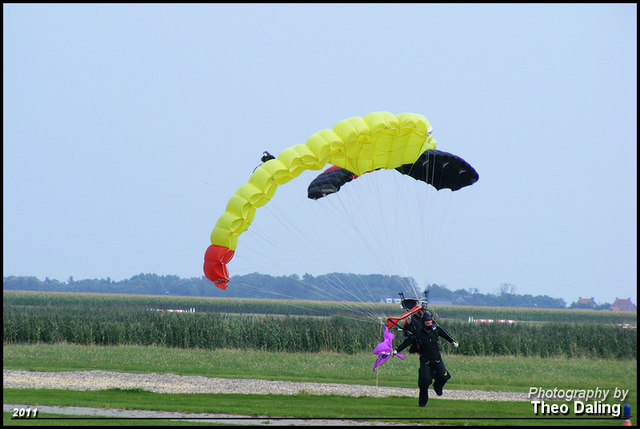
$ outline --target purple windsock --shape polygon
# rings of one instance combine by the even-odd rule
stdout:
[[[384,340],[380,343],[374,348],[373,353],[379,355],[373,367],[373,371],[377,372],[376,368],[388,360],[392,355],[392,340],[394,339],[395,335],[389,331],[385,325]],[[404,355],[398,353],[394,355],[400,359],[404,359]]]

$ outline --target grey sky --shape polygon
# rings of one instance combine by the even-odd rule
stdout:
[[[3,4],[3,274],[65,280],[69,277],[125,279],[140,273],[200,277],[209,234],[233,192],[248,180],[264,149],[277,153],[344,119],[377,111],[420,113],[430,120],[439,149],[461,155],[477,169],[481,179],[470,188],[440,196],[431,191],[426,231],[398,231],[386,244],[426,242],[429,261],[407,259],[410,272],[417,264],[425,274],[419,281],[491,293],[502,283],[514,284],[520,294],[547,295],[573,302],[580,296],[611,302],[617,297],[637,299],[637,5],[425,5],[421,4],[175,5],[33,5]],[[382,269],[388,249],[369,244],[366,252],[343,231],[333,240],[326,231],[319,242],[337,243],[335,252],[312,244],[320,227],[311,223],[308,204],[305,188],[316,171],[278,189],[278,199],[259,210],[253,225],[241,238],[236,256],[229,266],[232,275],[257,271],[275,275],[334,272],[388,273],[397,261]],[[286,209],[290,195],[301,195],[296,207]],[[390,192],[382,181],[380,195]]]

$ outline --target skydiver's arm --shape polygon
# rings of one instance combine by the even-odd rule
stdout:
[[[404,327],[403,329],[402,327],[403,333],[404,333],[406,337],[412,337],[413,335],[413,334],[412,330],[408,327]]]
[[[414,339],[413,337],[407,337],[409,338],[405,339],[403,343],[401,343],[400,347],[399,345],[396,349],[397,352],[400,352],[413,343]]]
[[[444,329],[439,326],[437,326],[436,330],[439,336],[442,337],[450,343],[454,343],[455,341]]]

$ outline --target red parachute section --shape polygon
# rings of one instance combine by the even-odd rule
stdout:
[[[398,317],[389,317],[387,320],[387,327],[390,329],[396,327],[400,329],[404,328],[407,323],[409,318],[414,314],[423,312],[423,307],[420,305],[415,305],[412,309]]]
[[[219,289],[226,289],[229,281],[229,273],[226,264],[234,257],[234,251],[222,246],[214,245],[210,245],[207,249],[205,253],[203,269],[206,277],[213,282]]]

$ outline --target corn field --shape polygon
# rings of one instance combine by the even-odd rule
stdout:
[[[3,342],[8,343],[57,343],[64,342],[82,345],[147,345],[182,348],[222,349],[254,349],[276,352],[324,352],[349,353],[370,352],[382,339],[380,322],[372,318],[367,321],[352,319],[339,304],[319,302],[293,306],[285,301],[202,298],[202,299],[167,297],[27,292],[3,292]],[[550,320],[551,314],[547,309],[541,313],[543,320],[540,324],[533,321],[513,324],[495,323],[471,323],[448,316],[459,308],[443,307],[436,310],[440,317],[438,321],[461,345],[456,350],[442,340],[441,347],[444,353],[478,356],[498,356],[502,355],[607,359],[637,359],[637,329],[623,329],[611,323],[570,323]],[[196,313],[174,313],[151,311],[160,308],[188,308],[197,307]],[[490,308],[474,307],[487,313],[473,313],[474,317],[498,317]],[[380,304],[390,315],[401,313],[397,305]],[[301,316],[288,314],[285,310],[295,308],[307,313]],[[518,321],[518,309],[505,309],[507,314]],[[401,332],[393,331],[397,334],[393,344],[397,345],[405,338]],[[573,310],[554,310],[555,313],[573,313]],[[325,314],[318,318],[307,314]],[[537,311],[531,308],[529,317]],[[245,311],[233,312],[234,307]],[[249,308],[255,314],[246,314]],[[587,316],[597,313],[586,311]],[[636,313],[632,313],[634,326]]]
[[[165,296],[114,294],[21,291],[3,291],[3,304],[34,306],[69,306],[75,308],[114,307],[123,308],[185,309],[194,308],[199,312],[231,313],[236,314],[270,314],[314,316],[353,315],[361,315],[369,311],[390,316],[396,316],[403,312],[398,304],[364,303],[343,303],[332,301],[288,300],[266,299],[228,298]],[[637,324],[637,312],[619,312],[584,310],[457,306],[430,306],[442,319],[467,321],[470,316],[476,319],[511,319],[521,322],[554,322],[597,324]]]
[[[522,356],[582,358],[637,359],[637,329],[626,329],[613,325],[554,323],[537,324],[533,323],[510,324],[502,323],[472,323],[457,321],[446,322],[445,328],[460,344],[458,349],[454,349],[456,354],[479,356],[498,356],[505,355]]]
[[[277,352],[314,352],[327,351],[341,353],[352,353],[372,349],[378,342],[379,327],[374,324],[350,320],[339,317],[325,318],[302,316],[245,316],[237,317],[212,313],[171,313],[125,308],[97,308],[90,311],[78,311],[67,308],[43,307],[5,306],[3,314],[3,341],[10,343],[57,343],[64,342],[82,345],[147,345],[171,347],[216,349],[223,348],[252,349]]]

